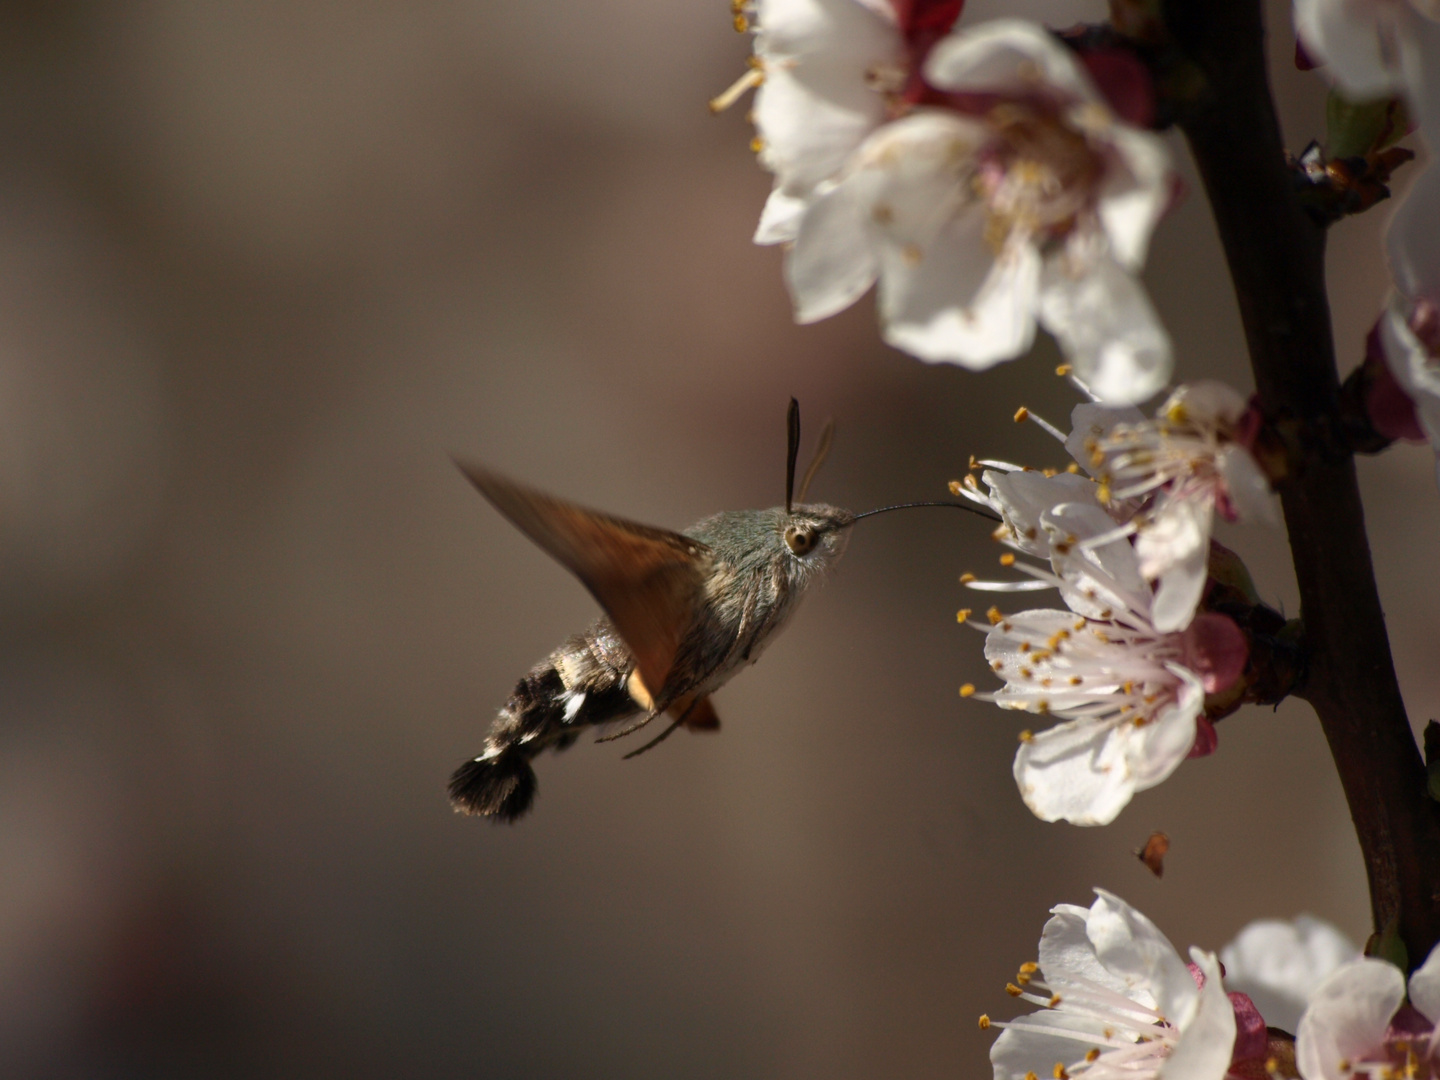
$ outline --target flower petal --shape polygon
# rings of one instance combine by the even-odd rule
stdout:
[[[1204,690],[1195,674],[1177,665],[1171,667],[1183,680],[1175,701],[1164,707],[1152,721],[1137,729],[1127,741],[1127,762],[1135,791],[1142,791],[1158,785],[1170,776],[1188,756],[1195,743],[1197,728],[1196,721],[1204,702]]]
[[[1440,1018],[1440,949],[1433,949],[1425,961],[1411,976],[1409,982],[1409,997],[1411,1004],[1433,1023]]]
[[[1191,948],[1191,957],[1205,975],[1205,984],[1199,995],[1198,1007],[1189,1022],[1182,1024],[1182,1038],[1159,1068],[1159,1080],[1221,1080],[1226,1075],[1232,1056],[1236,1034],[1236,1019],[1230,1000],[1223,989],[1219,963],[1213,954]]]
[[[1136,533],[1135,548],[1142,576],[1158,582],[1152,608],[1153,624],[1158,631],[1179,631],[1189,625],[1200,600],[1207,576],[1209,544],[1213,514],[1213,499],[1202,495],[1177,498],[1162,494],[1145,525]]]
[[[943,89],[1021,97],[1037,96],[1100,103],[1101,98],[1081,66],[1039,23],[1016,19],[996,19],[951,34],[936,45],[925,63],[925,79],[933,86]]]
[[[1057,1063],[1071,1064],[1081,1059],[1090,1047],[1103,1042],[1104,1022],[1073,1013],[1054,1010],[1044,1010],[1014,1019],[991,1046],[990,1055],[995,1080],[1023,1080],[1028,1076],[1052,1076]],[[1074,1030],[1077,1037],[1073,1039],[1052,1033],[1056,1029]]]
[[[1040,294],[1040,320],[1057,340],[1079,377],[1099,401],[1114,404],[1133,404],[1151,397],[1170,379],[1172,360],[1170,342],[1140,282],[1111,257],[1082,261],[1059,256],[1047,258]]]
[[[1400,75],[1394,58],[1384,42],[1394,31],[1394,19],[1388,10],[1393,5],[1378,3],[1354,3],[1349,0],[1294,0],[1294,16],[1296,31],[1308,54],[1318,63],[1326,65],[1348,95],[1359,100],[1390,96],[1401,89]]]
[[[1097,212],[1106,234],[1113,257],[1128,272],[1135,273],[1144,264],[1152,231],[1171,204],[1172,197],[1170,158],[1163,142],[1153,134],[1117,124],[1106,135],[1123,167],[1113,167],[1108,171],[1098,194]]]
[[[1184,1029],[1193,1016],[1198,1003],[1199,991],[1186,966],[1171,942],[1149,918],[1110,892],[1097,888],[1097,899],[1092,906],[1086,930],[1101,963],[1130,988],[1143,988],[1153,996],[1155,1007],[1173,1023]]]
[[[1125,733],[1107,724],[1090,721],[1067,721],[1037,734],[1020,746],[1012,769],[1023,801],[1036,816],[1046,821],[1065,820],[1077,825],[1101,825],[1111,823],[1132,798],[1135,786],[1122,752]]]
[[[1303,914],[1292,921],[1260,920],[1248,924],[1219,954],[1226,969],[1226,986],[1249,995],[1270,1025],[1294,1033],[1310,992],[1339,966],[1359,956],[1359,949],[1333,925]]]
[[[1122,425],[1132,426],[1146,422],[1146,416],[1133,406],[1118,406],[1095,403],[1083,403],[1074,407],[1071,416],[1071,432],[1064,445],[1075,461],[1092,474],[1097,465],[1087,444],[1102,440],[1116,427]]]
[[[802,220],[796,241],[785,262],[785,277],[796,308],[795,317],[799,323],[809,323],[828,317],[848,307],[874,283],[879,265],[872,251],[855,190],[843,183],[817,199]]]
[[[1216,467],[1224,481],[1226,495],[1239,520],[1274,526],[1280,524],[1280,515],[1275,494],[1269,480],[1250,453],[1237,443],[1223,446],[1216,454]]]
[[[1072,987],[1093,984],[1127,996],[1149,1008],[1155,1007],[1155,1000],[1148,988],[1132,986],[1124,979],[1112,973],[1101,963],[1087,930],[1091,910],[1064,903],[1052,909],[1052,916],[1045,925],[1039,945],[1038,956],[1041,972],[1047,984],[1061,994]]]
[[[1406,990],[1405,980],[1399,969],[1386,962],[1362,957],[1337,969],[1316,988],[1297,1027],[1296,1062],[1305,1080],[1345,1080],[1351,1074],[1342,1066],[1378,1052],[1390,1021],[1404,999]]]
[[[1098,487],[1095,482],[1085,477],[1069,473],[1060,473],[1048,478],[1042,473],[1022,470],[1011,472],[988,470],[982,474],[982,480],[992,492],[1001,514],[1010,530],[1014,546],[1029,554],[1049,558],[1051,553],[1048,536],[1042,532],[1040,522],[1042,514],[1063,503],[1071,502],[1094,503]]]
[[[1030,243],[1009,244],[996,258],[990,255],[983,238],[985,215],[978,208],[957,216],[930,247],[918,251],[890,248],[882,278],[881,307],[886,342],[925,361],[958,363],[975,371],[1026,353],[1033,342],[1041,257]]]

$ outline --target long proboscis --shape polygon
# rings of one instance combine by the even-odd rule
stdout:
[[[894,505],[878,508],[855,515],[855,521],[871,516],[897,510],[913,508],[930,507],[946,507],[958,509],[975,514],[997,523],[1001,523],[1003,519],[998,515],[990,511],[969,504],[944,501],[922,501]]]

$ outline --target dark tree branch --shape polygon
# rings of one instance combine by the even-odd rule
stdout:
[[[1310,663],[1301,695],[1315,707],[1335,760],[1364,855],[1377,931],[1395,922],[1415,965],[1440,938],[1440,807],[1427,796],[1425,770],[1403,706],[1373,572],[1353,457],[1335,433],[1339,424],[1339,390],[1324,277],[1324,230],[1304,212],[1292,182],[1268,83],[1261,0],[1165,0],[1165,21],[1178,44],[1206,75],[1206,88],[1180,119],[1208,193],[1234,283],[1262,408],[1290,443],[1291,474],[1279,485],[1298,582]]]

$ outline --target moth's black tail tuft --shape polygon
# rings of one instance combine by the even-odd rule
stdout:
[[[513,823],[531,808],[537,788],[535,772],[522,752],[510,747],[494,757],[479,758],[466,762],[452,775],[448,789],[452,805],[457,812],[488,817],[497,822]]]

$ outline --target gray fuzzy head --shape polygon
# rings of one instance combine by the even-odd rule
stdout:
[[[715,515],[697,524],[686,533],[710,545],[718,561],[742,572],[758,570],[765,564],[795,590],[800,590],[831,571],[845,551],[855,516],[850,511],[823,504],[796,505],[790,514],[780,507],[760,510],[730,511]]]

